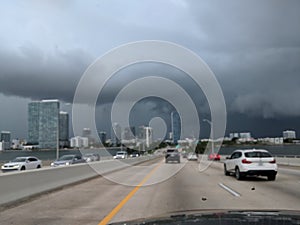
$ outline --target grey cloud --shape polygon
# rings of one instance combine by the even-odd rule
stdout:
[[[20,96],[33,99],[50,98],[58,98],[67,102],[71,102],[74,94],[77,83],[85,70],[90,63],[92,58],[91,55],[80,49],[65,50],[55,49],[51,52],[45,52],[30,43],[28,43],[14,50],[9,50],[0,48],[0,66],[1,70],[0,75],[1,82],[0,85],[0,89],[3,94],[8,95]]]

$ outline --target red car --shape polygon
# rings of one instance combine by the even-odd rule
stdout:
[[[212,153],[210,154],[208,159],[210,160],[219,161],[221,157],[219,154],[215,153]]]

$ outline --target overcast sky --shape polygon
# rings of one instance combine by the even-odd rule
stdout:
[[[149,40],[159,40],[170,41],[184,46],[196,52],[208,65],[217,77],[225,97],[228,115],[227,131],[250,131],[256,136],[279,136],[284,129],[294,129],[300,134],[300,5],[299,0],[240,1],[156,0],[118,0],[89,0],[85,1],[53,0],[32,0],[24,1],[1,1],[0,12],[0,130],[10,130],[14,137],[27,137],[27,103],[34,99],[57,98],[67,103],[72,101],[79,79],[90,64],[97,58],[113,48],[132,41]],[[150,109],[159,113],[164,111],[161,102],[152,102],[148,108],[136,107],[138,111]],[[110,100],[109,96],[104,104],[98,108],[103,114]],[[63,109],[70,112],[70,105],[62,105]],[[103,124],[103,130],[109,126]]]

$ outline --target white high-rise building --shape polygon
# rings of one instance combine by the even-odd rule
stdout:
[[[153,129],[150,127],[144,127],[145,133],[145,141],[146,147],[150,147],[151,143],[152,145],[153,139]]]
[[[73,148],[87,148],[89,146],[89,142],[87,137],[83,137],[77,136],[70,139],[70,146]]]
[[[287,131],[283,131],[283,138],[286,139],[296,139],[296,132],[292,130],[285,130]]]

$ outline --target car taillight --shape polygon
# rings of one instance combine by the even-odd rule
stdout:
[[[275,159],[271,161],[268,163],[272,163],[272,164],[276,163],[276,160]]]
[[[246,160],[248,159],[243,159],[242,162],[244,164],[251,164],[253,162]]]

